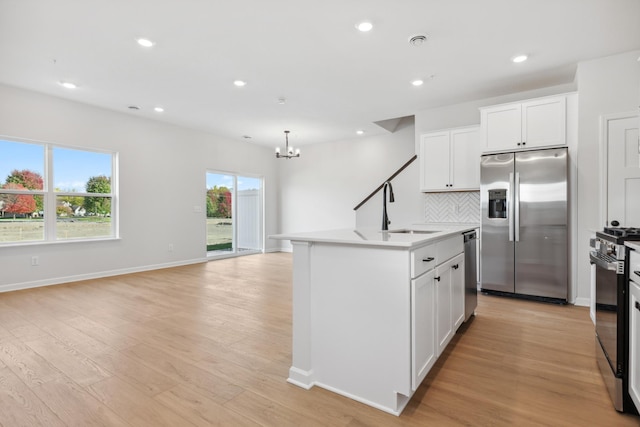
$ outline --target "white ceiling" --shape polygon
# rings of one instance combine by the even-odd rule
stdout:
[[[428,108],[573,82],[577,62],[640,48],[640,0],[196,0],[0,0],[0,82],[129,114],[212,132],[241,142],[244,134],[252,137],[251,142],[274,147],[283,144],[285,128],[291,130],[290,144],[298,145],[356,138],[355,131],[363,128],[368,136],[387,132],[373,122],[405,116]],[[429,34],[428,42],[420,47],[411,46],[407,39],[418,33]],[[374,29],[366,34],[355,30],[355,24],[365,19],[373,23]],[[531,59],[521,64],[510,63],[511,56],[526,52]],[[157,43],[151,48],[141,48],[135,41],[143,36]],[[60,87],[59,81],[72,81],[80,87],[72,91]],[[418,77],[426,81],[420,88],[409,83]],[[242,89],[232,85],[237,78],[248,82]],[[165,107],[165,113],[154,113],[153,106]],[[128,110],[129,104],[141,107],[139,111]],[[286,104],[278,104],[278,97],[286,97]]]

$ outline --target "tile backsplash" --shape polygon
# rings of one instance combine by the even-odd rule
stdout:
[[[466,223],[471,222],[476,223],[480,222],[480,191],[473,191],[469,192],[424,193],[424,222],[449,223]]]

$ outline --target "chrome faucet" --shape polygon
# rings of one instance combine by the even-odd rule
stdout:
[[[390,223],[387,212],[387,186],[390,192],[389,197],[389,202],[392,203],[394,202],[394,195],[392,185],[390,181],[386,181],[383,185],[383,209],[382,226],[382,230],[384,231],[388,230],[388,226]]]

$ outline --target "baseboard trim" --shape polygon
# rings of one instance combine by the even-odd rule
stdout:
[[[189,265],[208,262],[207,258],[199,258],[188,260],[168,263],[158,264],[121,269],[105,271],[93,273],[77,275],[60,277],[34,281],[3,285],[0,285],[0,293],[19,290],[48,286],[57,285],[86,280],[96,279],[141,272]]]
[[[579,306],[581,306],[590,307],[591,303],[590,298],[576,298],[574,304],[574,305]]]

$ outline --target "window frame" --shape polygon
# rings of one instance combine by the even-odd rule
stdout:
[[[120,239],[119,232],[119,186],[118,173],[119,153],[115,151],[75,146],[28,139],[4,135],[0,135],[0,140],[11,142],[35,145],[41,146],[44,155],[43,190],[22,190],[0,189],[0,193],[31,195],[35,196],[39,195],[43,196],[44,208],[43,222],[44,230],[42,240],[13,241],[0,242],[0,247],[56,244],[78,242],[88,242]],[[111,156],[110,193],[92,193],[82,192],[56,191],[54,184],[54,161],[53,154],[54,148],[68,149],[91,153],[107,154]],[[57,198],[62,196],[81,197],[98,197],[111,198],[110,227],[110,234],[106,236],[62,239],[57,237]],[[0,177],[1,180],[7,177]]]

